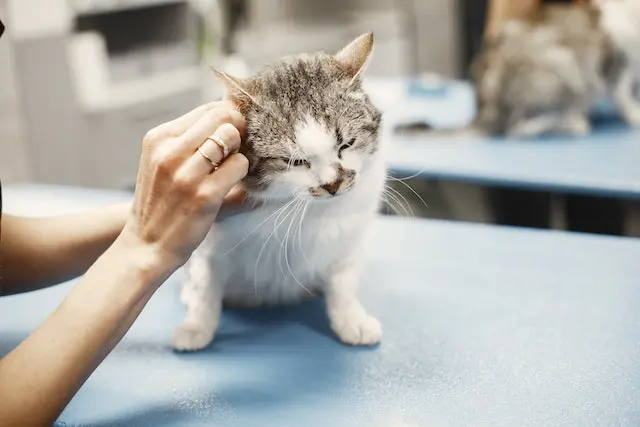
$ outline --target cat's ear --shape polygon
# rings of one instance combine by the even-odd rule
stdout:
[[[374,37],[373,33],[367,33],[360,36],[351,42],[339,51],[334,57],[340,64],[345,71],[350,75],[352,83],[361,73],[365,67],[373,49],[374,41]]]
[[[252,81],[247,79],[240,79],[229,75],[223,72],[212,68],[214,74],[224,85],[226,90],[226,94],[225,98],[230,100],[237,104],[241,111],[242,111],[251,104],[259,105],[256,100],[252,92],[255,89]]]

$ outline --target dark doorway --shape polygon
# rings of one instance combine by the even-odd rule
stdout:
[[[461,23],[460,28],[462,29],[461,40],[461,51],[462,55],[461,62],[462,69],[461,74],[464,78],[468,78],[470,65],[474,57],[480,49],[482,45],[489,0],[459,0],[459,6]]]

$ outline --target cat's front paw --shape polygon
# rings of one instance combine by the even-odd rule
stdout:
[[[336,333],[340,340],[345,344],[356,346],[371,346],[379,343],[382,337],[382,328],[380,322],[372,316],[369,315],[359,307],[356,309],[348,310],[338,315],[334,315],[331,321],[332,330]]]
[[[173,339],[173,348],[178,351],[184,352],[201,350],[208,346],[213,339],[214,334],[214,330],[203,325],[191,322],[184,322],[175,329]]]

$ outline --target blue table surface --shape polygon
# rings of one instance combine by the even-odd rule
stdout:
[[[381,345],[373,349],[347,348],[336,341],[328,328],[320,300],[292,309],[226,311],[216,343],[204,352],[184,355],[170,351],[170,334],[184,313],[178,298],[179,272],[156,294],[128,334],[91,377],[61,416],[60,426],[296,426],[395,426],[394,419],[424,427],[485,426],[489,427],[542,426],[620,427],[640,424],[640,240],[401,218],[381,218],[363,277],[362,299],[371,312],[379,317],[386,331]],[[127,194],[35,186],[7,186],[5,194],[7,212],[39,215],[75,211],[125,198]],[[73,284],[0,299],[0,356],[11,350],[50,313]]]
[[[505,139],[486,139],[465,137],[395,136],[389,137],[389,168],[399,175],[415,175],[426,178],[554,192],[634,199],[640,199],[640,130],[631,130],[622,126],[607,125],[602,128],[596,128],[593,134],[583,138],[557,137],[526,141],[516,141]]]
[[[591,135],[579,138],[553,136],[527,141],[498,138],[447,137],[427,133],[417,136],[400,136],[389,133],[395,125],[423,120],[436,128],[460,129],[469,123],[475,114],[473,87],[464,81],[443,82],[441,90],[419,91],[409,89],[416,85],[412,79],[388,79],[380,78],[367,81],[367,88],[373,100],[385,113],[385,137],[389,144],[389,166],[395,174],[503,187],[635,199],[640,199],[640,130],[633,130],[621,124],[616,110],[606,101],[593,110],[593,131]],[[426,85],[427,90],[434,85]]]

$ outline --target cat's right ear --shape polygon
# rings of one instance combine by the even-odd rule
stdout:
[[[334,57],[351,78],[351,82],[357,79],[364,69],[373,49],[374,41],[374,37],[373,33],[367,33],[360,36],[351,42],[339,51]]]
[[[249,80],[245,80],[233,77],[223,72],[212,68],[214,74],[224,85],[226,90],[226,94],[225,98],[237,104],[240,111],[245,110],[251,104],[259,105],[256,101],[255,97],[251,94],[253,83]]]

